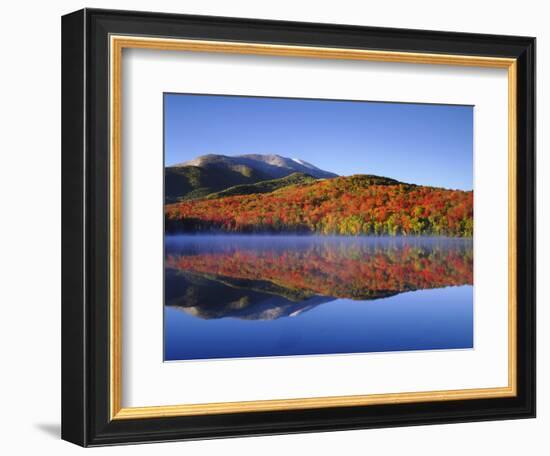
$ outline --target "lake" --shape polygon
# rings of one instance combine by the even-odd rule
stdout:
[[[168,361],[202,359],[231,358],[473,348],[473,243],[471,239],[414,237],[361,237],[238,235],[166,235],[165,241],[164,359]]]

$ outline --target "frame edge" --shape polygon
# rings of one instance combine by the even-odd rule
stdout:
[[[62,63],[62,215],[62,319],[61,377],[62,379],[61,432],[62,439],[81,446],[87,446],[87,433],[86,346],[85,342],[86,336],[85,259],[85,158],[86,124],[85,107],[86,81],[85,83],[86,54],[85,50],[86,14],[85,10],[80,10],[62,17],[62,35],[61,39]]]

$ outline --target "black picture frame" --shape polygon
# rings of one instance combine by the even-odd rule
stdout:
[[[62,20],[62,366],[62,438],[81,446],[94,446],[130,443],[403,426],[535,417],[535,66],[535,38],[473,34],[215,17],[90,9],[85,9],[64,16]],[[110,420],[109,338],[109,36],[113,34],[295,45],[511,58],[517,59],[517,221],[517,284],[517,393],[515,397],[442,401],[211,415],[117,420]]]

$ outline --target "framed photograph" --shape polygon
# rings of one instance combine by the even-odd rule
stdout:
[[[86,9],[62,17],[62,175],[63,181],[62,438],[82,446],[535,417],[535,38]]]

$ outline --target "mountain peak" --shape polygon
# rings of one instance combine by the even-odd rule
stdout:
[[[275,154],[246,154],[231,156],[216,154],[206,154],[174,166],[177,167],[189,166],[227,168],[234,170],[244,167],[246,167],[261,173],[271,178],[278,178],[285,177],[296,172],[305,173],[317,178],[330,178],[337,177],[337,174],[323,170],[303,160],[296,158],[290,158]]]

